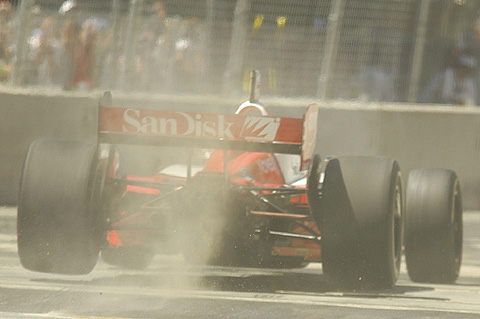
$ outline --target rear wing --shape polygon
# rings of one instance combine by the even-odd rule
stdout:
[[[192,112],[145,109],[104,106],[99,103],[98,143],[144,145],[232,150],[239,150],[249,152],[259,152],[301,154],[302,170],[307,168],[306,164],[311,160],[316,142],[316,135],[318,111],[318,105],[314,104],[309,105],[307,111],[302,118],[292,118],[265,116],[256,116],[233,114],[219,114]]]

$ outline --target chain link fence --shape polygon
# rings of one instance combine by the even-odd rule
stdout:
[[[359,99],[363,101],[389,101],[414,102],[433,75],[448,64],[450,54],[456,49],[464,49],[480,8],[480,2],[471,0],[301,0],[166,0],[162,1],[142,0],[24,0],[10,1],[0,0],[0,85],[58,88],[64,90],[104,89],[175,94],[241,95],[248,89],[248,75],[251,68],[260,70],[262,77],[262,94],[276,96],[301,96],[325,99]]]

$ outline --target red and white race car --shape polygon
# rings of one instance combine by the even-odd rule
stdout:
[[[333,286],[345,289],[371,289],[392,287],[398,278],[404,249],[410,279],[420,282],[452,283],[458,278],[462,254],[462,206],[459,182],[455,173],[446,169],[418,169],[410,172],[405,190],[399,165],[393,159],[374,156],[346,156],[321,158],[315,153],[318,106],[311,104],[302,119],[270,116],[254,94],[233,114],[223,114],[112,107],[110,94],[106,93],[99,106],[98,143],[41,139],[32,142],[25,159],[18,202],[18,251],[22,266],[33,271],[66,274],[86,274],[94,268],[100,252],[105,261],[114,265],[131,268],[146,268],[156,254],[181,254],[191,263],[256,267],[303,267],[310,262],[321,262],[324,276]],[[186,163],[166,167],[158,174],[146,177],[119,174],[119,156],[115,144],[145,145],[188,149]],[[197,154],[211,154],[204,163],[197,165]],[[259,85],[253,76],[252,88]]]

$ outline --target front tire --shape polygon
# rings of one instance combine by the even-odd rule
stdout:
[[[325,172],[325,179],[322,190],[321,210],[316,212],[314,216],[321,227],[323,272],[328,283],[336,287],[349,290],[380,289],[392,287],[398,279],[399,275],[402,251],[404,218],[403,209],[403,189],[401,172],[397,163],[391,159],[379,157],[370,157],[353,156],[337,158],[329,160]]]
[[[412,281],[417,282],[446,284],[455,282],[459,275],[462,258],[463,238],[463,213],[459,180],[453,171],[445,169],[418,169],[410,172],[407,189],[405,251],[408,274]]]

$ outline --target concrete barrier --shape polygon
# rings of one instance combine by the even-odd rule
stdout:
[[[320,103],[317,151],[321,156],[348,155],[380,155],[395,158],[399,162],[406,181],[410,169],[425,167],[442,167],[455,170],[460,178],[465,208],[477,208],[480,198],[480,109],[418,105],[376,104],[363,105],[358,102],[336,102]],[[0,205],[16,205],[19,182],[24,156],[30,142],[39,137],[96,141],[97,105],[102,92],[76,93],[67,93],[59,91],[40,91],[0,88],[0,149],[2,155],[0,165]],[[191,110],[210,112],[231,113],[244,100],[240,99],[222,99],[210,97],[177,97],[157,95],[123,94],[113,92],[114,105],[153,108]],[[174,161],[183,156],[181,152],[171,153],[167,156],[158,153],[157,149],[149,148],[143,154],[144,148],[133,146],[122,148],[122,163],[131,168],[137,167],[137,173],[147,173],[162,160]],[[275,116],[301,116],[306,105],[314,101],[307,99],[303,100],[274,99],[263,101]]]
[[[348,110],[336,109],[323,110],[320,114],[320,122],[319,133],[318,152],[323,155],[359,154],[366,155],[370,154],[386,156],[396,159],[399,163],[406,182],[409,171],[416,168],[429,167],[441,167],[455,170],[460,178],[465,207],[470,209],[477,208],[480,198],[480,111],[475,109],[458,109],[446,107],[402,106],[383,105],[369,108],[362,107]]]

